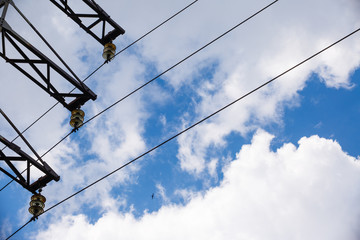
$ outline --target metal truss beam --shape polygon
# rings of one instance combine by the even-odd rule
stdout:
[[[0,135],[0,142],[2,143],[14,152],[18,156],[6,156],[2,150],[0,150],[0,161],[4,161],[12,171],[15,174],[12,174],[0,166],[0,170],[12,179],[21,185],[30,192],[35,193],[39,189],[45,187],[51,180],[59,181],[60,177],[56,173],[47,163],[43,161],[29,143],[2,110],[0,108],[0,112],[18,134],[22,138],[25,143],[38,159],[39,161],[34,160],[33,158],[23,151],[22,151],[20,147],[4,138],[4,137]],[[30,184],[30,168],[31,164],[45,174],[45,175],[41,177],[36,181]],[[15,161],[26,161],[27,165],[26,178],[18,171],[12,162]]]
[[[82,0],[89,8],[90,13],[76,13],[69,5],[67,0],[50,0],[50,1],[74,21],[83,29],[100,43],[104,45],[107,43],[112,42],[117,37],[125,33],[125,30],[121,27],[112,19],[110,17],[98,4],[96,4],[94,0]],[[100,23],[101,25],[101,34],[93,32],[93,28]],[[83,18],[93,19],[93,21],[90,25],[86,26],[81,19],[85,19]],[[112,30],[105,34],[107,26],[112,28]]]
[[[2,16],[1,16],[0,21],[1,43],[2,47],[0,52],[0,56],[17,69],[37,85],[58,101],[66,108],[71,111],[78,108],[90,99],[94,100],[98,97],[89,88],[76,77],[76,79],[61,68],[12,29],[5,19],[6,14],[9,4],[13,5],[16,9],[18,11],[12,0],[2,0],[0,3],[0,9],[3,8]],[[82,93],[62,93],[58,91],[52,83],[51,78],[51,72],[55,72],[70,83]],[[7,44],[9,44],[22,56],[19,58],[12,58],[6,54]],[[30,66],[36,74],[30,74],[23,66],[25,65]],[[46,73],[44,73],[38,68],[42,65],[45,66]],[[29,57],[25,51],[31,52],[35,57]],[[20,12],[19,12],[22,16],[24,15]]]

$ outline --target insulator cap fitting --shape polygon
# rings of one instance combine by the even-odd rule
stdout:
[[[31,197],[31,198],[29,212],[36,217],[44,212],[44,210],[46,199],[43,195],[39,194],[36,194]]]
[[[83,124],[85,113],[80,109],[76,109],[71,112],[71,116],[70,125],[74,128],[82,127],[80,126]]]
[[[103,55],[102,55],[105,60],[109,61],[115,56],[116,50],[116,46],[112,43],[106,43],[104,46]]]

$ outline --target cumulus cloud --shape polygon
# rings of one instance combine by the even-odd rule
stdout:
[[[199,96],[193,117],[187,120],[189,124],[215,111],[298,63],[359,27],[359,19],[356,15],[357,9],[350,1],[280,1],[263,13],[204,51],[199,58],[192,59],[188,65],[177,72],[175,79],[184,79],[175,84],[189,84],[189,78],[195,82],[201,79],[201,83],[194,92]],[[285,108],[298,106],[299,94],[306,84],[312,74],[317,74],[327,87],[351,89],[354,85],[348,77],[360,63],[359,54],[360,50],[357,37],[352,37],[319,56],[282,77],[263,89],[253,94],[196,129],[178,139],[179,147],[178,156],[182,169],[195,175],[199,175],[206,171],[206,163],[211,160],[206,154],[209,148],[226,146],[225,137],[234,132],[239,133],[243,136],[260,126],[265,126],[271,124],[282,124],[283,112]],[[206,76],[196,74],[199,68],[212,65],[207,62],[208,60],[216,65]],[[231,12],[225,5],[211,0],[210,5],[217,6],[218,11]],[[219,20],[223,25],[212,23],[220,29],[229,24],[230,20],[226,18]],[[197,38],[204,42],[208,41],[210,33]],[[212,16],[204,14],[204,18],[209,19],[202,24],[213,21]],[[238,8],[234,7],[237,11],[244,3],[234,3]],[[240,10],[239,19],[243,19],[245,14]],[[186,75],[188,72],[193,78]],[[247,9],[247,14],[252,11]]]
[[[121,238],[126,239],[182,239],[186,238],[197,239],[314,239],[346,239],[353,240],[358,239],[360,233],[358,228],[360,212],[358,202],[360,191],[355,186],[360,180],[360,166],[357,160],[343,152],[340,145],[335,141],[314,136],[300,139],[297,147],[291,143],[285,144],[275,151],[270,151],[270,144],[273,136],[263,131],[258,131],[250,144],[243,146],[224,173],[224,178],[220,186],[211,188],[203,195],[191,195],[191,199],[185,206],[177,205],[163,206],[159,211],[151,213],[145,213],[140,219],[136,219],[131,213],[107,212],[96,222],[91,224],[85,215],[66,215],[58,222],[51,224],[47,230],[38,233],[35,239],[80,239],[105,239]]]
[[[358,180],[351,174],[358,171],[353,159],[342,152],[337,143],[316,137],[301,139],[298,149],[290,143],[273,152],[268,149],[271,136],[259,132],[252,144],[244,147],[235,161],[228,166],[222,186],[209,189],[204,196],[184,190],[180,191],[188,203],[185,207],[168,205],[157,212],[144,215],[140,221],[130,213],[125,214],[117,212],[119,206],[127,204],[124,196],[113,196],[113,187],[127,182],[140,167],[136,164],[86,192],[80,200],[71,200],[55,210],[54,216],[63,216],[61,220],[54,217],[49,229],[39,234],[38,238],[75,237],[97,237],[118,236],[114,229],[127,229],[119,235],[128,238],[152,231],[153,238],[180,238],[197,236],[218,239],[233,236],[246,238],[261,239],[267,234],[274,238],[286,238],[297,231],[302,238],[312,239],[316,234],[325,233],[324,226],[330,226],[332,235],[351,239],[350,222],[358,223],[353,214],[358,210],[352,204],[356,197],[345,191],[350,187],[334,181],[342,177],[347,181]],[[194,95],[191,113],[181,112],[184,126],[214,111],[347,33],[358,27],[358,2],[349,0],[292,1],[277,2],[273,7],[165,75],[162,84],[151,89],[151,93],[140,92],[88,124],[44,158],[62,178],[61,182],[49,186],[43,191],[48,197],[48,207],[143,152],[146,147],[145,124],[151,114],[146,104],[169,104],[176,94],[185,90],[190,95]],[[306,85],[309,75],[315,71],[327,86],[337,88],[352,88],[348,75],[359,65],[359,38],[351,38],[321,57],[281,79],[268,88],[259,92],[179,138],[178,158],[182,170],[201,177],[205,171],[213,178],[219,168],[221,156],[207,156],[208,150],[220,150],[227,145],[225,137],[234,132],[244,136],[252,130],[270,123],[281,124],[283,108],[298,105],[298,94]],[[270,1],[229,1],[225,4],[215,0],[199,1],[190,9],[154,33],[134,48],[133,52],[119,56],[86,82],[99,96],[96,102],[88,102],[84,107],[87,119],[140,85],[152,75],[165,69],[266,5]],[[80,76],[84,77],[102,62],[100,45],[46,0],[34,11],[31,3],[18,3],[24,12],[56,49],[61,49],[61,55]],[[49,96],[9,65],[1,64],[0,104],[21,130],[55,102]],[[134,4],[126,4],[122,1],[103,0],[100,5],[127,31],[125,36],[116,40],[118,48],[135,39],[184,6],[184,1],[138,1]],[[69,131],[69,113],[59,106],[32,128],[26,136],[40,153],[44,152]],[[331,154],[328,166],[323,155],[316,155],[315,146],[319,146],[319,151],[337,153],[345,168],[338,178],[330,178],[330,173],[334,174],[336,162]],[[98,208],[103,215],[93,226],[86,215],[71,215],[80,212],[83,206]],[[159,119],[168,133],[181,128],[164,112]],[[325,217],[327,209],[347,223],[335,233],[335,219]],[[29,32],[22,23],[15,21],[9,13],[9,22],[17,22],[16,29],[26,36]],[[348,209],[344,205],[329,209],[343,199],[355,210],[344,216]],[[9,139],[15,134],[1,123],[2,130]],[[328,179],[335,187],[329,188],[321,179]],[[32,44],[39,44],[39,40],[31,35]],[[69,85],[60,82],[60,86],[69,91]],[[325,221],[322,227],[317,223],[319,219]],[[25,204],[21,214],[25,217]],[[45,217],[42,223],[51,221]],[[325,177],[318,179],[313,174]],[[330,203],[325,197],[332,198]]]

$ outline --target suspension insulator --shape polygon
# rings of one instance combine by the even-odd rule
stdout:
[[[71,112],[71,117],[70,124],[73,128],[77,128],[81,126],[83,124],[85,113],[80,109],[76,109]]]
[[[36,217],[44,212],[44,210],[46,199],[43,195],[39,194],[36,194],[31,197],[31,198],[29,212]]]
[[[104,45],[103,55],[102,55],[105,60],[110,61],[115,55],[116,50],[116,46],[112,43],[108,43]]]

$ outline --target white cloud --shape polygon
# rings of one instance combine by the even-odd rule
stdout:
[[[175,190],[174,194],[181,197],[182,200],[186,203],[188,203],[192,199],[198,197],[196,196],[200,196],[200,193],[196,191],[193,191],[189,189],[178,189],[176,190]]]
[[[166,121],[166,116],[162,115],[160,115],[159,118],[160,123],[164,126],[166,126],[167,120]]]
[[[208,164],[208,170],[211,176],[216,177],[216,171],[218,164],[218,159],[212,159]]]
[[[187,73],[191,72],[194,82],[204,82],[195,91],[200,98],[195,108],[196,115],[187,121],[190,124],[215,111],[298,63],[359,27],[360,21],[356,15],[357,10],[350,1],[279,1],[269,9],[225,37],[190,61],[185,67],[180,67],[176,73],[175,79],[183,79],[176,84],[192,84]],[[360,50],[357,36],[353,36],[314,59],[280,78],[265,88],[253,94],[209,121],[178,139],[179,147],[178,157],[183,170],[196,175],[202,174],[206,169],[206,165],[209,160],[205,153],[211,146],[222,147],[226,146],[224,138],[231,133],[238,132],[244,136],[251,130],[274,123],[282,124],[284,108],[298,106],[299,92],[305,87],[310,75],[316,72],[328,87],[349,89],[354,86],[349,77],[360,62]],[[195,74],[203,65],[209,59],[218,64],[210,77],[202,77]],[[209,1],[215,6],[219,12],[225,11],[224,4]],[[225,19],[220,20],[224,25],[214,22],[213,27],[224,28]],[[244,3],[233,3],[233,9],[240,9]],[[197,38],[206,43],[209,38],[209,34]],[[212,17],[204,14],[205,24],[211,22]]]
[[[168,205],[170,203],[170,199],[167,197],[166,193],[166,189],[160,184],[156,184],[156,188],[157,190],[155,194],[154,195],[155,198],[161,198],[164,204],[162,205]]]
[[[204,195],[193,195],[191,200],[185,206],[177,205],[164,206],[157,212],[147,213],[140,219],[135,219],[131,213],[106,212],[96,223],[90,224],[85,215],[66,215],[58,222],[51,224],[48,229],[39,233],[35,239],[88,239],[112,239],[116,238],[129,239],[226,239],[335,239],[341,239],[356,240],[360,235],[358,227],[360,210],[358,203],[360,192],[355,186],[360,180],[360,166],[357,160],[343,152],[339,144],[333,141],[315,136],[300,139],[298,148],[291,144],[285,144],[274,152],[270,150],[270,141],[274,137],[264,131],[257,131],[250,145],[244,145],[224,173],[224,179],[220,186],[209,189]]]
[[[164,76],[166,84],[176,93],[188,86],[199,99],[195,102],[194,114],[184,113],[185,125],[208,114],[267,80],[316,51],[354,29],[359,22],[357,1],[290,1],[279,1],[263,13]],[[276,176],[259,174],[261,166],[255,166],[257,173],[250,171],[254,161],[237,160],[229,166],[224,183],[218,188],[210,189],[204,198],[198,195],[189,195],[193,199],[186,207],[168,206],[153,214],[148,214],[139,222],[130,213],[125,216],[115,211],[127,202],[122,196],[114,197],[111,191],[120,184],[128,183],[140,167],[136,164],[87,191],[79,198],[71,200],[55,210],[54,216],[61,216],[81,211],[81,206],[100,207],[102,213],[107,213],[93,226],[88,224],[87,216],[80,215],[62,218],[62,225],[51,225],[49,232],[51,237],[64,236],[62,227],[69,226],[65,234],[73,237],[83,234],[105,237],[116,233],[106,227],[112,220],[124,229],[121,234],[142,234],[152,229],[154,238],[178,232],[181,237],[192,237],[193,229],[198,228],[199,237],[218,238],[227,236],[225,232],[240,223],[250,236],[258,225],[264,227],[264,233],[276,235],[270,225],[264,226],[274,214],[290,229],[297,229],[286,221],[296,214],[300,215],[298,220],[305,228],[309,225],[302,216],[310,216],[310,207],[302,206],[303,214],[294,206],[283,205],[284,209],[271,197],[271,192],[261,186],[268,184],[264,179],[276,180]],[[96,102],[89,101],[84,107],[87,119],[140,85],[155,71],[160,72],[200,47],[268,3],[268,1],[230,1],[226,4],[214,0],[199,1],[190,9],[147,38],[135,47],[135,54],[122,54],[86,82],[99,95]],[[226,146],[225,136],[233,132],[245,134],[261,125],[274,122],[281,123],[283,106],[297,106],[297,93],[305,87],[308,76],[314,71],[320,74],[327,87],[352,87],[348,76],[359,63],[360,50],[357,38],[351,38],[318,59],[274,83],[270,88],[261,91],[179,138],[178,158],[182,169],[200,176],[205,171],[213,175],[218,165],[205,155],[209,148],[220,149]],[[167,104],[172,96],[159,85],[138,93],[93,121],[51,152],[45,159],[63,179],[60,183],[50,184],[44,191],[48,199],[47,207],[124,163],[145,149],[144,125],[150,114],[145,106],[150,103]],[[100,45],[46,0],[35,9],[31,3],[19,3],[26,14],[56,49],[61,49],[61,56],[83,77],[102,62]],[[1,107],[10,115],[21,130],[52,105],[53,100],[46,94],[8,64],[0,64],[2,76],[0,94]],[[141,0],[134,2],[104,0],[100,5],[127,31],[126,35],[115,40],[119,50],[125,41],[133,40],[191,1],[158,1],[152,2]],[[59,106],[25,135],[41,154],[69,131],[69,112]],[[268,138],[261,134],[254,144],[243,149],[238,156],[256,154],[249,151],[258,146],[265,156],[279,158],[288,154],[300,157],[301,150],[287,144],[276,153],[268,152]],[[270,196],[264,204],[275,209],[265,213],[268,218],[261,218],[261,201],[255,201],[259,194]],[[222,218],[220,210],[227,201],[238,207],[238,211],[224,210],[229,219]],[[278,197],[296,194],[284,183],[279,186]],[[308,141],[323,142],[335,149],[335,143],[313,137],[302,141],[299,146],[305,146]],[[208,237],[217,216],[223,222],[219,224],[222,229]],[[178,128],[163,114],[164,128]],[[286,174],[286,170],[275,164],[267,168]],[[290,196],[296,206],[301,200],[312,201],[306,193],[298,202]],[[242,185],[244,181],[254,180],[251,189]],[[18,22],[17,29],[26,35],[25,26]],[[248,211],[247,206],[255,206],[255,217]],[[162,222],[174,224],[165,230],[161,228]],[[243,165],[251,172],[243,172],[235,165]],[[178,220],[187,231],[181,235]],[[233,192],[227,189],[236,186],[242,190]],[[321,192],[313,194],[328,194],[327,189],[320,188]],[[242,176],[231,176],[236,168]],[[238,217],[243,215],[248,216],[249,223]],[[204,69],[214,71],[203,77]],[[338,148],[341,160],[346,158]],[[62,82],[61,86],[68,90],[68,85]],[[12,132],[6,127],[6,137]],[[95,228],[106,229],[102,234]],[[232,203],[229,195],[238,201]],[[334,196],[334,201],[343,196]],[[342,218],[342,212],[335,212]],[[218,192],[225,194],[222,198]]]
[[[12,229],[11,222],[10,224],[10,219],[6,218],[5,220],[4,218],[1,222],[0,237],[4,239],[11,233]]]

